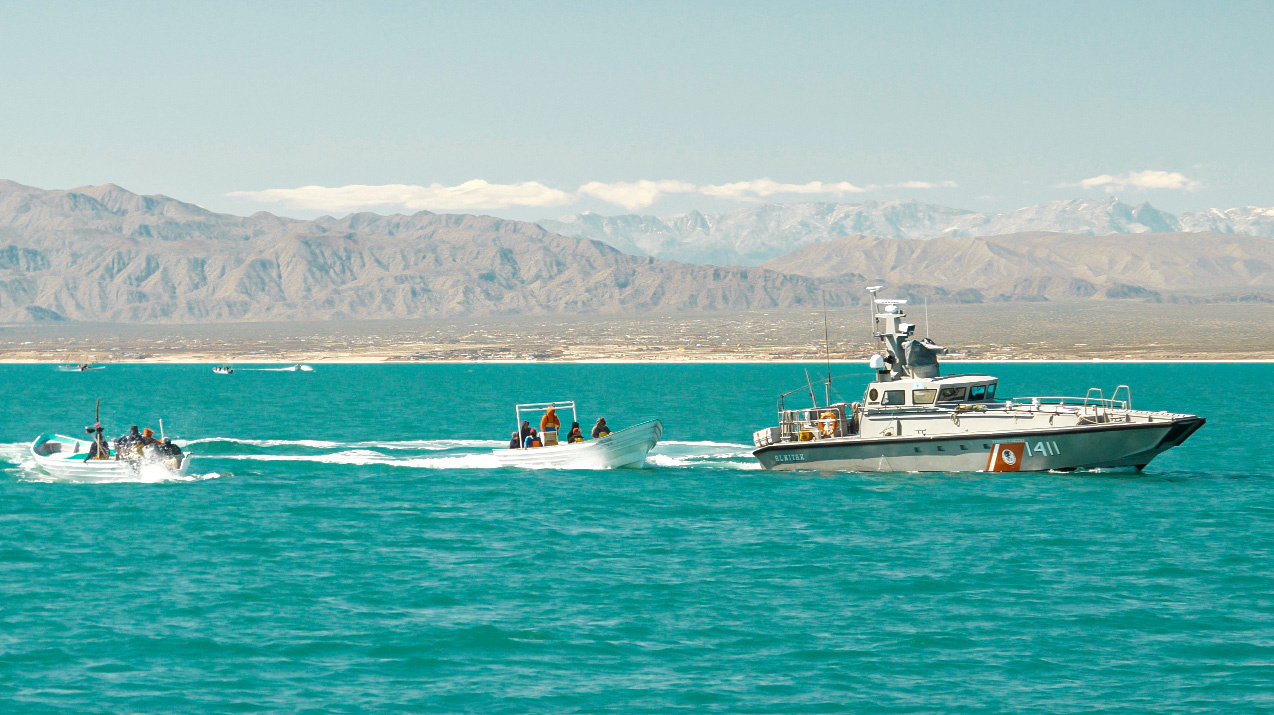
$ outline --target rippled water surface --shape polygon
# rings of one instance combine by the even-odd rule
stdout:
[[[1128,382],[1137,407],[1202,413],[1209,424],[1141,474],[777,475],[758,470],[747,449],[751,431],[772,421],[775,395],[804,382],[802,365],[318,365],[314,373],[241,372],[219,377],[204,366],[113,366],[93,374],[60,373],[47,366],[4,366],[0,496],[0,711],[11,712],[931,712],[1250,712],[1274,707],[1274,421],[1267,405],[1274,365],[975,365],[1002,377],[1001,394],[1071,394]],[[573,398],[581,403],[586,428],[601,413],[614,427],[660,416],[667,439],[643,470],[603,472],[525,471],[496,468],[488,452],[509,439],[513,402]],[[92,400],[100,396],[109,430],[159,423],[197,455],[187,481],[90,484],[57,483],[28,464],[25,445],[43,430],[74,434],[92,421]],[[855,367],[840,390],[854,400],[868,378]]]

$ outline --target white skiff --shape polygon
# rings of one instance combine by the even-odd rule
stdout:
[[[639,468],[643,466],[647,455],[662,436],[663,424],[656,419],[643,422],[599,438],[576,443],[525,449],[497,449],[492,451],[500,465],[506,467],[575,469]]]
[[[38,466],[51,475],[58,478],[86,482],[132,481],[140,474],[148,475],[153,472],[160,478],[167,476],[177,477],[184,476],[190,461],[191,454],[184,454],[180,457],[165,458],[156,456],[129,460],[117,460],[113,450],[109,459],[96,459],[85,461],[93,440],[81,440],[57,434],[47,433],[37,438],[31,445],[31,455]]]

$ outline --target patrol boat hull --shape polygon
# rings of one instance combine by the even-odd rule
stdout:
[[[1063,471],[1130,468],[1139,470],[1164,451],[1181,444],[1206,421],[1193,415],[1175,415],[1155,421],[1098,424],[1035,430],[872,438],[851,436],[804,442],[783,442],[759,448],[752,452],[764,468],[779,471],[925,472],[974,472]]]
[[[915,325],[905,321],[907,299],[879,299],[880,286],[871,286],[872,332],[888,354],[874,354],[868,362],[876,377],[865,388],[861,402],[820,405],[807,371],[805,386],[779,396],[778,406],[779,425],[754,432],[754,455],[764,468],[779,471],[813,470],[877,472],[1005,472],[1143,468],[1157,455],[1183,442],[1206,421],[1194,415],[1132,409],[1131,387],[1119,384],[1108,399],[1098,387],[1090,387],[1083,397],[1046,396],[997,398],[998,378],[983,374],[942,375],[938,358],[946,349],[926,338],[914,337]],[[808,391],[811,407],[788,408],[786,401]],[[825,403],[833,382],[829,371],[826,381]]]
[[[139,459],[135,460],[97,459],[85,461],[91,441],[81,440],[57,434],[43,434],[33,442],[30,449],[31,457],[40,468],[53,477],[69,481],[86,482],[106,482],[135,481],[140,475],[149,476],[153,474],[159,478],[184,476],[190,461],[190,454],[185,454],[179,459]]]
[[[663,426],[659,420],[650,420],[612,433],[606,436],[582,442],[537,448],[492,450],[501,467],[577,469],[639,468],[644,466],[646,456],[662,436]]]

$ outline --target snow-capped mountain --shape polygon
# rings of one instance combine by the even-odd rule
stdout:
[[[755,266],[805,246],[855,235],[889,238],[979,237],[1043,231],[1085,235],[1193,232],[1233,233],[1274,238],[1274,209],[1251,207],[1222,210],[1213,209],[1176,215],[1156,209],[1147,202],[1133,207],[1114,198],[1056,201],[1001,214],[979,213],[912,201],[869,201],[859,204],[827,203],[765,204],[712,214],[693,212],[667,217],[628,215],[612,216],[584,213],[540,223],[544,228],[565,235],[603,241],[625,252],[691,263]]]

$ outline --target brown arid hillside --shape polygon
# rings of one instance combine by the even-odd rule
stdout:
[[[368,213],[306,221],[259,213],[247,217],[219,214],[163,196],[139,196],[113,185],[52,192],[0,180],[0,323],[56,320],[181,323],[312,320],[398,320],[480,315],[557,315],[687,313],[860,305],[867,282],[889,285],[891,294],[966,303],[1084,299],[1126,299],[1150,301],[1269,301],[1274,290],[1274,239],[1210,233],[1085,236],[1051,233],[1026,233],[986,238],[890,239],[857,236],[807,245],[757,268],[694,265],[626,254],[600,241],[556,235],[535,224],[482,216],[421,213],[385,216]]]
[[[113,185],[52,192],[0,180],[0,321],[71,320],[114,322],[202,322],[345,319],[397,319],[482,314],[595,313],[789,308],[822,303],[824,281],[754,268],[695,266],[624,254],[600,242],[552,234],[534,224],[481,216],[418,213],[411,216],[364,214],[304,221],[260,213],[247,217],[219,214],[163,196],[139,196]],[[856,290],[838,288],[825,293],[830,306],[859,301]]]
[[[855,236],[808,246],[763,264],[766,268],[789,274],[857,282],[862,276],[885,285],[913,287],[915,294],[936,293],[967,302],[1093,298],[1191,301],[1274,300],[1274,239],[1213,233],[1187,233],[1085,236],[1050,233],[1025,233],[981,238],[940,238],[923,241]]]

